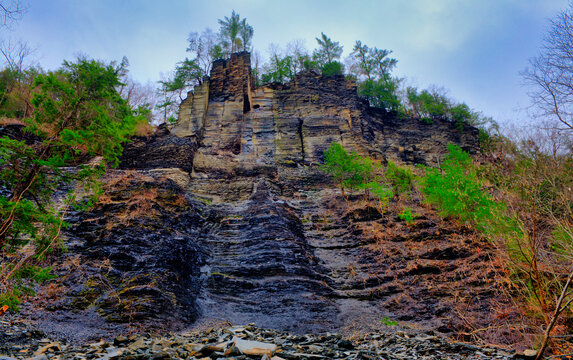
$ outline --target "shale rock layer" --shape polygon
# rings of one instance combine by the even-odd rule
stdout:
[[[337,141],[347,149],[383,162],[391,160],[407,166],[417,164],[436,165],[446,151],[446,144],[454,143],[473,153],[478,150],[477,129],[466,125],[461,129],[447,121],[425,124],[369,107],[356,94],[356,86],[343,77],[323,77],[311,72],[297,75],[290,83],[253,88],[248,53],[240,53],[215,63],[211,75],[181,105],[178,123],[170,132],[164,125],[151,137],[134,139],[126,148],[119,170],[110,173],[103,199],[93,211],[73,214],[71,227],[66,233],[70,249],[61,266],[63,295],[46,306],[54,311],[47,318],[37,320],[46,329],[58,322],[60,334],[81,337],[77,320],[87,318],[98,331],[120,331],[132,325],[174,329],[212,320],[240,323],[255,322],[258,326],[300,332],[387,330],[396,323],[402,328],[435,330],[445,334],[464,333],[471,339],[471,329],[495,321],[490,310],[498,300],[495,293],[495,268],[487,264],[491,250],[471,232],[441,218],[423,204],[417,194],[395,199],[387,212],[381,213],[372,199],[354,195],[346,200],[319,169],[324,150]],[[415,225],[406,224],[397,216],[408,205],[419,215]],[[467,323],[468,318],[479,319],[477,324]]]

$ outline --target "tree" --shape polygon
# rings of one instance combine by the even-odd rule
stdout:
[[[446,120],[455,124],[462,130],[464,124],[469,124],[475,126],[482,125],[489,120],[480,113],[473,110],[465,103],[457,103],[448,97],[445,89],[434,87],[428,90],[422,90],[420,93],[416,87],[408,87],[406,91],[406,95],[409,107],[408,111],[411,116],[426,123],[431,123],[436,120]]]
[[[322,76],[328,76],[343,75],[344,73],[344,65],[341,63],[337,61],[333,61],[324,65],[322,69]]]
[[[97,177],[102,174],[106,166],[117,166],[122,149],[122,145],[145,118],[136,114],[117,91],[121,84],[119,75],[125,71],[122,67],[80,57],[76,62],[65,62],[60,70],[39,75],[35,77],[32,104],[34,109],[31,117],[25,119],[26,131],[34,134],[36,140],[27,142],[5,137],[0,138],[0,183],[4,196],[0,196],[0,254],[28,245],[35,250],[36,257],[42,257],[59,242],[60,229],[64,226],[63,215],[52,203],[54,194],[62,185],[73,181],[82,182],[98,195]],[[9,262],[2,262],[0,269],[0,293],[7,291],[9,278],[14,272],[29,256],[9,267]],[[96,165],[79,165],[88,157],[101,155],[101,162]],[[68,206],[75,200],[71,193],[64,203]],[[70,166],[78,166],[73,172],[65,169]]]
[[[188,37],[188,44],[187,52],[191,53],[195,55],[195,61],[201,70],[203,76],[208,76],[210,72],[212,62],[220,57],[220,50],[217,52],[217,36],[211,29],[207,28],[200,34],[195,32],[190,33]]]
[[[313,52],[313,58],[318,62],[321,67],[328,63],[329,63],[340,58],[343,50],[342,46],[339,45],[339,42],[334,42],[327,36],[323,33],[321,33],[321,37],[316,39],[320,47]]]
[[[387,58],[391,51],[383,49],[371,48],[364,44],[360,41],[356,41],[351,57],[349,68],[352,74],[356,76],[359,94],[364,97],[369,101],[370,106],[396,111],[400,109],[401,105],[397,95],[400,79],[391,77],[391,72],[397,63],[397,59]]]
[[[202,70],[195,60],[191,60],[187,58],[177,64],[174,74],[170,79],[159,81],[161,88],[161,92],[165,94],[176,94],[181,102],[183,99],[183,94],[192,89],[194,86],[202,84],[203,76]]]
[[[522,74],[527,84],[533,87],[530,96],[533,104],[537,111],[537,115],[542,118],[550,118],[555,120],[562,130],[573,130],[573,2],[568,9],[562,11],[551,21],[549,33],[545,36],[541,52],[538,56],[530,60],[530,66]]]
[[[219,35],[223,49],[224,49],[231,53],[235,52],[240,49],[247,51],[254,32],[253,28],[246,22],[246,18],[241,20],[240,15],[233,10],[231,16],[232,17],[224,17],[224,19],[219,19],[218,22],[220,26],[220,30]]]
[[[14,42],[7,40],[9,41],[2,41],[0,44],[0,52],[4,58],[5,66],[9,69],[16,72],[21,73],[29,67],[29,65],[26,65],[28,58],[37,50],[32,48],[26,43],[21,41]]]
[[[368,80],[372,80],[374,68],[374,63],[370,56],[370,49],[366,44],[362,45],[361,41],[356,41],[353,51],[351,55],[354,58],[358,61],[357,71],[357,75],[365,75]]]
[[[286,46],[286,51],[287,55],[292,57],[293,61],[293,71],[295,74],[301,71],[305,70],[304,62],[310,59],[307,49],[305,48],[303,40],[298,39],[288,43]]]
[[[324,164],[321,166],[322,170],[331,175],[336,183],[341,187],[343,198],[345,188],[355,189],[366,188],[373,175],[374,168],[371,159],[362,157],[355,152],[349,153],[339,143],[333,142],[329,148],[324,153]]]
[[[390,50],[373,48],[369,50],[369,55],[371,59],[374,70],[377,74],[379,78],[386,78],[390,76],[390,73],[397,64],[397,60],[393,58],[386,57],[392,53]]]
[[[397,78],[392,78],[388,77],[379,79],[367,80],[358,83],[358,89],[359,95],[367,99],[370,106],[391,111],[398,111],[401,107],[401,102],[396,94],[401,80]]]
[[[0,15],[2,18],[1,22],[0,27],[8,27],[14,22],[20,20],[25,10],[25,9],[22,5],[20,0],[2,0],[0,3]]]
[[[296,74],[298,69],[298,63],[295,52],[289,51],[289,46],[285,52],[278,45],[270,43],[269,50],[270,55],[269,62],[264,65],[264,71],[261,77],[261,83],[269,83],[274,82],[283,83],[292,80]]]
[[[253,34],[254,34],[254,30],[252,26],[251,26],[246,22],[246,18],[242,20],[240,30],[240,34],[242,46],[242,50],[245,51],[249,51],[250,46]]]

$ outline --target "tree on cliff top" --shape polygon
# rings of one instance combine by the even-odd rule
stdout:
[[[203,76],[208,76],[210,72],[212,62],[218,58],[217,49],[218,45],[217,40],[217,35],[210,28],[206,28],[201,34],[194,32],[190,33],[187,40],[189,44],[186,51],[194,55],[196,64],[201,70]]]
[[[230,53],[235,52],[239,50],[248,51],[254,30],[246,21],[247,18],[241,19],[239,14],[233,10],[230,18],[225,15],[224,19],[219,19],[218,22],[220,26],[219,36],[223,49]]]
[[[319,48],[313,52],[313,57],[320,65],[322,67],[326,64],[332,62],[337,59],[339,59],[342,53],[343,47],[337,42],[332,41],[330,38],[323,33],[321,33],[321,37],[316,39],[317,43],[319,44]]]
[[[371,106],[395,111],[399,110],[401,104],[397,95],[400,80],[396,78],[391,78],[391,72],[397,63],[396,59],[387,57],[393,52],[385,49],[371,48],[359,41],[356,42],[350,57],[350,71],[357,79],[359,94],[367,99]]]

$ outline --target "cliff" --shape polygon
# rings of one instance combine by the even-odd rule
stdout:
[[[136,139],[126,147],[120,169],[109,174],[103,199],[90,213],[73,212],[66,235],[70,251],[62,260],[64,294],[46,305],[53,311],[37,322],[47,328],[57,322],[56,332],[80,337],[83,330],[91,336],[131,326],[182,327],[216,319],[300,332],[341,330],[358,331],[385,328],[379,320],[387,316],[400,321],[403,328],[434,330],[445,334],[460,333],[491,321],[490,306],[497,298],[488,285],[494,271],[487,260],[491,245],[478,241],[469,230],[441,217],[422,203],[418,194],[396,201],[385,214],[378,211],[373,203],[356,196],[343,200],[337,187],[317,168],[331,142],[339,142],[347,149],[385,162],[390,160],[407,165],[436,165],[445,152],[447,143],[456,143],[472,153],[478,150],[477,129],[466,125],[462,130],[447,121],[425,124],[371,108],[357,96],[355,85],[342,76],[324,77],[311,72],[299,74],[291,82],[254,88],[248,53],[240,53],[214,63],[211,76],[182,102],[176,126],[170,131],[164,126],[150,137]],[[396,216],[406,204],[419,215],[414,226],[405,223]],[[457,315],[462,312],[479,323],[469,324]]]
[[[397,119],[386,112],[370,108],[357,95],[356,85],[343,76],[323,77],[311,72],[299,74],[288,84],[265,86],[254,89],[251,74],[249,53],[232,54],[230,60],[218,60],[213,65],[210,80],[195,89],[181,104],[178,121],[172,132],[175,136],[195,139],[200,145],[194,156],[192,177],[197,180],[193,192],[200,193],[211,199],[246,199],[252,192],[257,178],[263,176],[279,184],[282,192],[292,192],[301,187],[307,187],[313,178],[323,178],[315,166],[322,162],[323,153],[333,141],[341,143],[346,149],[384,161],[391,160],[402,163],[435,165],[443,153],[448,143],[455,143],[474,153],[478,148],[477,129],[467,126],[460,130],[447,121],[426,125],[412,119]],[[242,187],[232,190],[228,187]]]

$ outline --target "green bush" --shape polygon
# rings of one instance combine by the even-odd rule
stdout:
[[[448,148],[449,152],[440,168],[441,169],[427,168],[425,176],[421,180],[421,190],[425,196],[426,201],[436,207],[442,216],[447,216],[456,218],[467,225],[471,225],[483,233],[488,234],[504,232],[509,224],[504,217],[504,206],[494,200],[492,196],[487,192],[478,176],[476,167],[469,155],[457,146],[449,144]]]
[[[322,68],[322,76],[326,76],[325,77],[329,76],[342,75],[344,74],[344,65],[341,63],[337,61],[333,61],[325,64]]]
[[[324,163],[321,167],[323,171],[333,176],[334,180],[341,188],[344,194],[344,189],[347,188],[354,190],[365,188],[370,181],[373,175],[374,167],[370,159],[362,157],[353,151],[350,155],[339,143],[333,142],[329,149],[324,152]]]
[[[393,187],[396,194],[406,193],[410,192],[413,188],[414,184],[414,175],[410,169],[403,167],[397,166],[394,162],[389,161],[387,165],[386,172],[386,179],[389,180]]]
[[[410,225],[414,224],[414,219],[419,216],[418,215],[414,213],[411,207],[407,207],[403,209],[403,210],[399,215],[398,213],[398,218],[404,221],[406,221],[407,224]]]
[[[374,181],[366,184],[366,188],[370,190],[373,195],[378,199],[379,203],[379,209],[382,213],[388,208],[390,200],[394,195],[392,188],[385,184],[378,181]]]
[[[400,80],[398,79],[386,77],[376,80],[366,80],[358,84],[358,92],[360,96],[366,98],[368,101],[370,106],[384,109],[390,111],[398,111],[403,107],[397,95]]]

